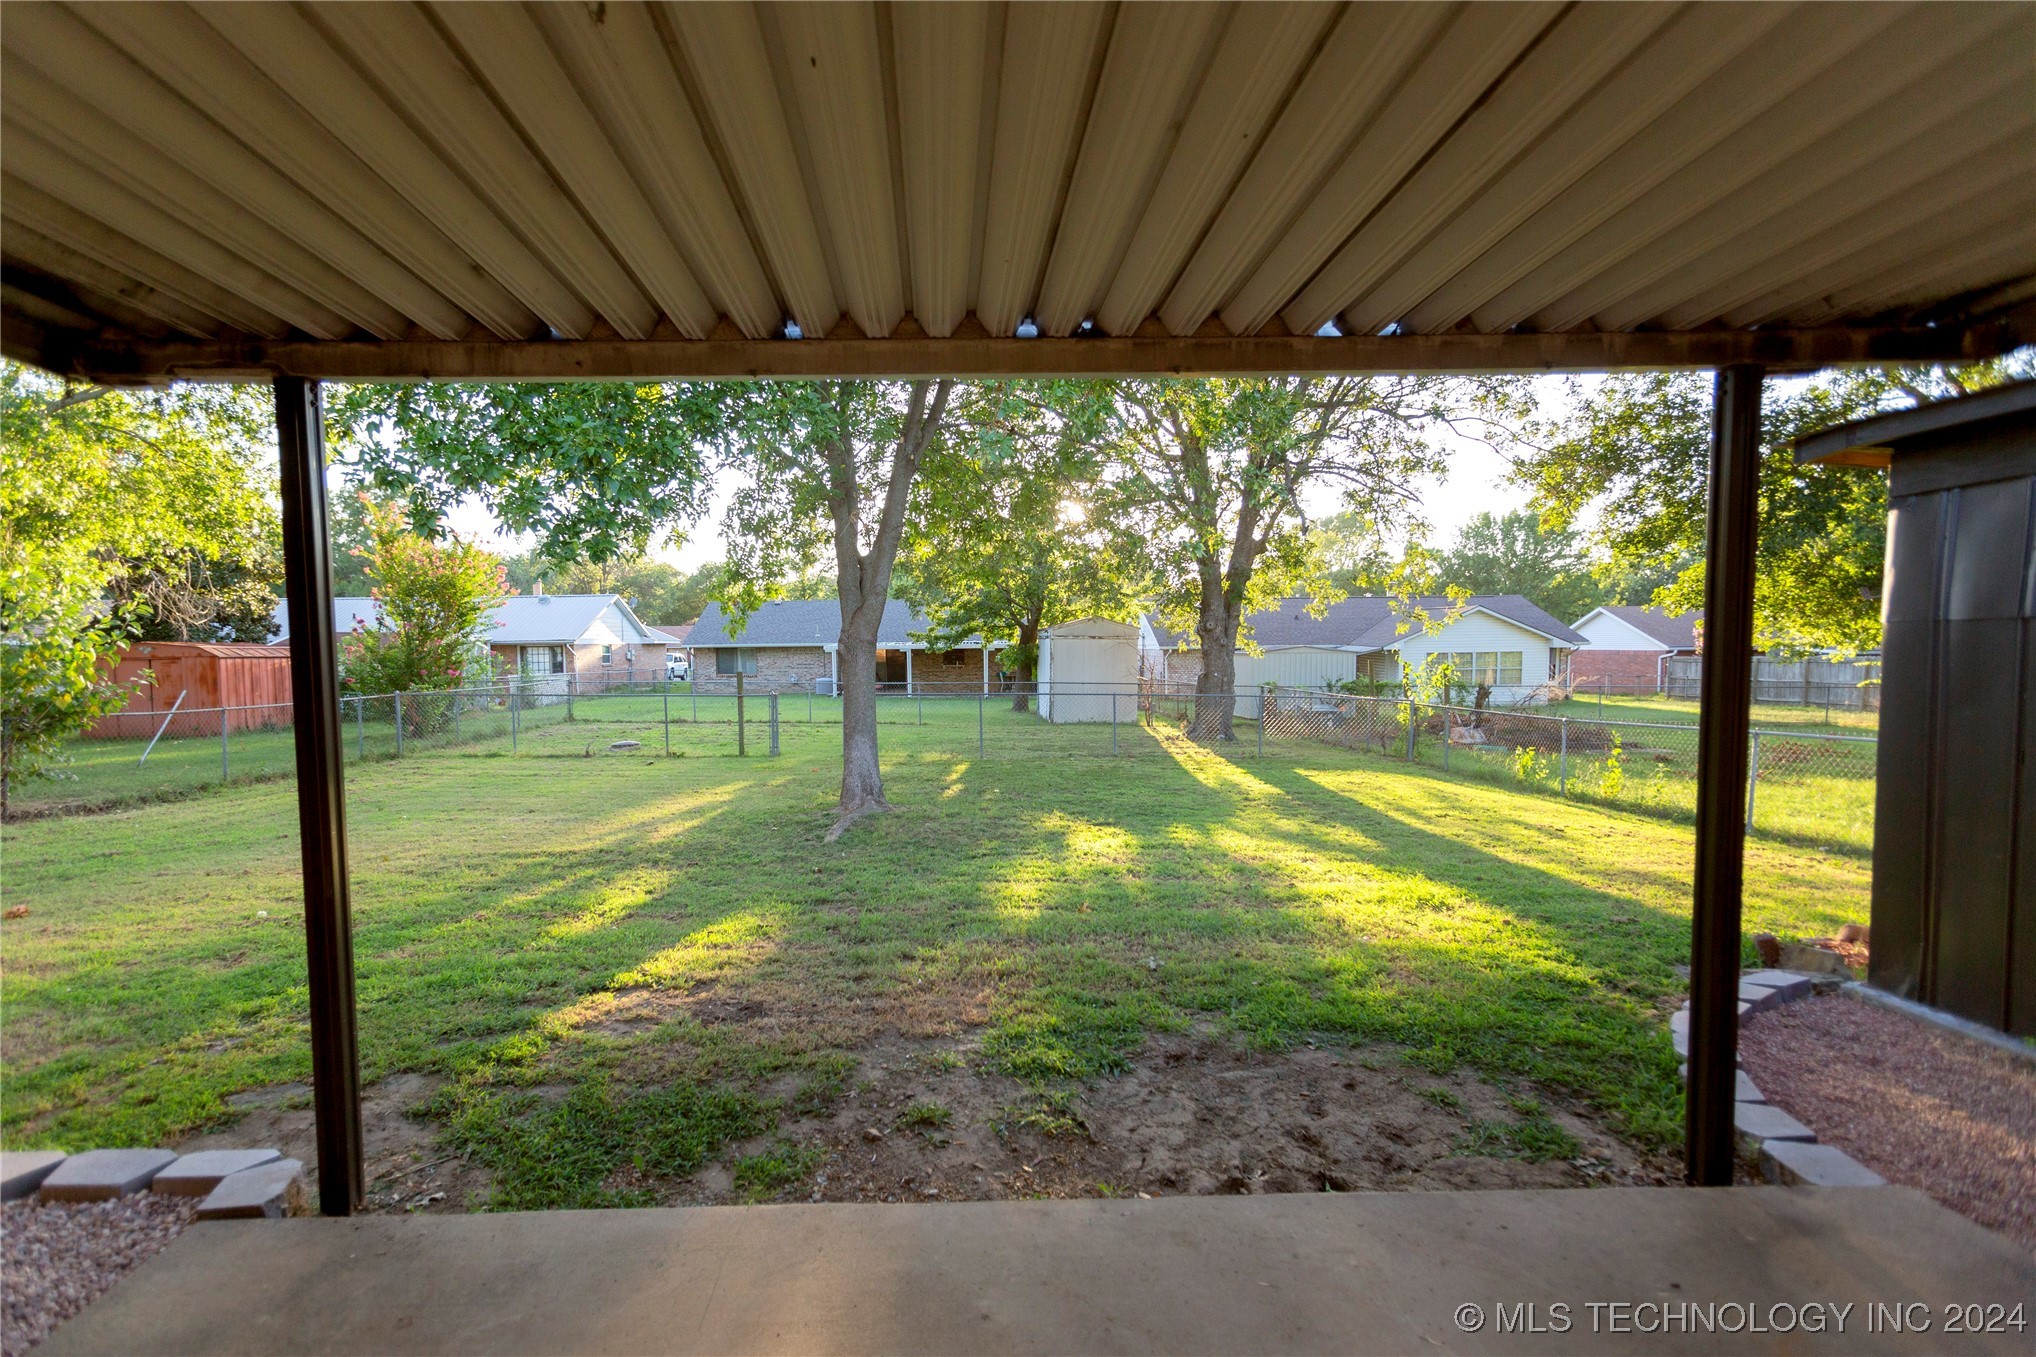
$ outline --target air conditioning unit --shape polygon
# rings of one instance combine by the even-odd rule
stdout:
[[[819,678],[814,681],[816,695],[831,697],[836,696],[836,681],[831,678]]]

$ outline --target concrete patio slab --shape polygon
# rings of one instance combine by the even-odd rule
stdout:
[[[37,1357],[91,1354],[514,1353],[1717,1352],[1863,1353],[2026,1352],[2027,1336],[1873,1331],[1869,1303],[2025,1303],[2036,1285],[2036,1259],[1909,1189],[1672,1189],[1290,1195],[907,1205],[815,1205],[199,1223],[46,1343]],[[1738,1330],[1645,1334],[1662,1312],[1593,1310],[1591,1304],[1695,1305]],[[1778,1332],[1776,1305],[1852,1305],[1820,1332]],[[1529,1304],[1542,1333],[1515,1326]]]

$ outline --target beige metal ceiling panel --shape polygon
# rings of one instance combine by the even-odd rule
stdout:
[[[1872,34],[1871,28],[1829,4],[1773,9],[1776,23],[1749,52],[1737,55],[1722,75],[1707,81],[1574,182],[1532,218],[1515,226],[1403,318],[1412,330],[1439,331],[1458,324],[1480,302],[1494,297],[1584,234],[1615,216],[1724,140],[1757,120],[1771,120],[1777,100],[1793,105],[1805,86]],[[1827,130],[1873,97],[1851,80],[1782,123],[1783,136],[1806,120]],[[1900,15],[1900,6],[1884,6],[1888,23]]]
[[[225,246],[303,294],[379,337],[392,338],[409,332],[411,319],[279,229],[240,209],[206,183],[138,141],[124,135],[118,126],[77,102],[35,70],[9,58],[0,81],[5,117],[5,156],[17,171],[34,180],[33,163],[45,159],[44,175],[64,179],[71,165],[83,166],[203,236]],[[456,315],[446,329],[432,331],[443,339],[463,331],[464,318]]]
[[[535,315],[467,256],[198,17],[182,4],[119,1],[86,6],[78,15],[133,59],[145,60],[155,78],[270,166],[316,211],[326,210],[383,250],[459,310],[462,325],[451,334],[464,335],[467,315],[502,338],[529,338],[539,326]],[[159,132],[150,139],[166,154],[191,165],[194,148]],[[273,197],[277,211],[302,212],[279,190]],[[221,190],[247,192],[252,185],[237,176]],[[420,324],[436,333],[443,322],[416,316]],[[131,119],[124,119],[139,135],[151,136]]]
[[[298,9],[291,5],[207,3],[193,6],[202,18],[249,61],[264,72],[331,135],[383,179],[407,202],[556,333],[579,338],[591,332],[595,314],[458,174],[451,173],[438,154]],[[337,182],[345,181],[346,163],[338,158],[326,159],[315,144],[301,144],[311,175],[329,163]],[[415,225],[396,220],[388,229],[415,252],[429,248]]]
[[[640,189],[676,242],[715,309],[728,316],[745,335],[758,339],[776,334],[784,321],[774,291],[673,67],[665,43],[646,6],[633,1],[592,7],[564,4],[537,5],[531,11]]]
[[[1106,333],[1129,334],[1154,312],[1263,139],[1310,58],[1315,55],[1337,11],[1330,5],[1271,1],[1234,7],[1203,85],[1182,123],[1180,134],[1095,317]]]
[[[701,339],[720,316],[635,181],[568,76],[529,12],[515,4],[468,3],[443,6],[435,11],[442,25],[549,168],[552,177],[565,186],[589,223],[598,223],[599,233],[659,309],[684,335]]]
[[[1866,183],[1887,169],[1926,164],[1963,138],[1986,133],[2000,118],[2011,118],[2027,106],[2018,58],[2002,51],[1994,79],[1983,74],[1987,61],[1974,62],[1975,79],[1960,84],[1953,96],[1915,111],[1900,92],[1845,129],[1796,153],[1652,239],[1647,249],[1616,254],[1617,262],[1598,270],[1585,284],[1557,300],[1533,318],[1537,329],[1562,329],[1582,322],[1624,299],[1661,284],[1751,223],[1788,218],[1815,220],[1822,195]]]
[[[1948,157],[1924,143],[1905,154],[1883,156],[1861,173],[1831,186],[1814,200],[1815,211],[1780,211],[1746,218],[1743,227],[1653,287],[1621,300],[1593,316],[1599,329],[1619,330],[1640,324],[1666,324],[1670,316],[1694,317],[1690,324],[1702,324],[1796,275],[1812,273],[1868,238],[1879,239],[1929,215],[1950,200],[1969,201],[2028,174],[2026,152],[2018,153],[2014,134],[2036,111],[2030,108],[2005,128],[1985,128],[1979,140],[1956,148],[1961,154]]]
[[[254,258],[305,292],[385,338],[401,334],[414,322],[440,338],[459,338],[472,324],[467,315],[178,97],[65,11],[31,4],[8,19],[24,29],[8,52],[8,81],[21,117],[69,153],[90,158],[97,168],[185,222]]]
[[[1165,8],[1134,4],[1120,9],[1034,311],[1041,332],[1064,337],[1094,315],[1154,186],[1227,14],[1225,6],[1205,3]]]
[[[1088,109],[1095,70],[1106,40],[1111,6],[1084,1],[1062,4],[1007,6],[995,136],[975,313],[992,335],[1009,336],[1029,314]]]
[[[985,83],[990,10],[979,5],[913,4],[895,7],[891,14],[910,287],[915,318],[929,335],[950,336],[969,310],[974,242],[980,229],[976,208],[985,124]]]
[[[2016,76],[2015,55],[1990,44],[1973,49],[1972,9],[1935,16],[1913,12],[1812,76],[1803,86],[1721,140],[1637,200],[1618,210],[1509,284],[1471,314],[1477,329],[1503,330],[1533,314],[1537,325],[1558,314],[1577,325],[1619,294],[1669,273],[1773,200],[1774,195],[1835,168],[1840,176],[1906,139],[1911,128],[1944,122],[1964,105],[1970,84],[1944,85],[1943,70],[1951,61],[1982,81],[1990,69],[2003,82]],[[1836,6],[1816,5],[1805,11],[1811,21],[1845,13]],[[1860,76],[1867,69],[1885,72],[1885,82]],[[1977,11],[2006,16],[2009,6]]]
[[[2013,274],[2018,266],[2036,254],[2036,215],[2025,215],[2020,222],[2012,222],[2002,229],[1987,229],[1977,238],[1939,252],[1938,258],[1908,274],[1900,286],[1891,286],[1887,278],[1876,276],[1861,284],[1839,288],[1827,293],[1819,305],[1803,305],[1794,310],[1812,324],[1847,315],[1872,314],[1908,306],[1927,304],[1962,295]],[[2036,281],[2031,282],[2031,295],[2036,295]]]
[[[7,172],[0,172],[0,197],[8,223],[20,222],[65,247],[86,255],[114,274],[128,278],[167,295],[186,306],[250,334],[279,339],[290,331],[289,323],[161,253]]]
[[[1752,326],[1803,313],[1826,312],[1830,295],[1869,284],[1899,293],[1948,254],[1971,250],[1982,241],[1999,239],[2005,233],[2022,230],[2036,215],[2036,174],[2027,173],[2000,181],[1995,191],[1962,202],[1954,201],[1940,210],[1869,239],[1862,233],[1859,247],[1806,274],[1791,276],[1787,282],[1722,314],[1727,325]],[[2019,133],[2025,137],[2036,135],[2036,127],[2025,124]],[[1967,287],[1980,284],[1983,279],[1966,279]],[[1709,310],[1709,301],[1689,310]]]
[[[1281,314],[1290,331],[1312,333],[1374,285],[1508,163],[1529,148],[1681,11],[1666,4],[1605,3],[1577,6],[1527,52],[1491,94],[1475,108],[1423,164],[1397,186],[1377,211],[1327,262]],[[1228,307],[1225,320],[1255,328],[1264,321]]]
[[[808,335],[826,334],[842,315],[825,253],[806,192],[784,105],[776,96],[775,78],[754,11],[748,5],[674,3],[661,9],[677,40],[675,56],[721,152],[720,159],[778,287],[786,314]]]
[[[1324,264],[1489,91],[1493,82],[1529,49],[1561,12],[1556,6],[1463,6],[1401,82],[1390,90],[1379,113],[1245,283],[1221,307],[1222,320],[1232,333],[1253,332],[1283,310]],[[1347,293],[1320,310],[1324,321],[1349,298]],[[1623,4],[1612,12],[1624,19],[1632,8]]]
[[[473,184],[501,220],[524,238],[546,264],[622,336],[642,339],[655,328],[658,310],[422,12],[409,6],[336,3],[310,6],[314,18],[390,96],[441,155],[441,177],[456,172]]]
[[[1595,168],[1653,121],[1769,32],[1790,12],[1788,5],[1699,5],[1683,10],[1630,60],[1570,110],[1552,130],[1404,260],[1396,264],[1368,294],[1340,314],[1341,327],[1351,333],[1374,333],[1391,323],[1414,324],[1407,313],[1449,279],[1505,239],[1508,234]]]
[[[137,240],[222,289],[319,338],[335,339],[351,335],[359,327],[357,322],[301,292],[204,233],[191,228],[107,178],[67,159],[24,129],[9,128],[5,152],[8,173],[126,237]]]
[[[1322,182],[1399,83],[1406,67],[1435,39],[1459,8],[1445,4],[1386,3],[1347,6],[1167,295],[1159,313],[1166,328],[1176,335],[1191,333],[1232,294],[1321,187]]]
[[[62,244],[22,222],[8,219],[4,224],[5,257],[53,279],[63,279],[87,302],[100,295],[111,299],[112,307],[105,314],[119,322],[127,308],[168,328],[200,339],[219,334],[223,323],[207,313]]]
[[[773,7],[784,56],[784,74],[796,99],[818,201],[833,248],[834,274],[844,308],[867,337],[888,336],[906,312],[905,282],[883,63],[874,7],[865,0],[798,0]]]

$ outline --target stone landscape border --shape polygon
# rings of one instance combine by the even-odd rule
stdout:
[[[163,1149],[99,1149],[70,1156],[60,1151],[0,1151],[0,1200],[12,1201],[33,1195],[42,1202],[86,1202],[112,1200],[147,1190],[163,1196],[202,1197],[195,1219],[276,1218],[305,1212],[308,1199],[302,1162],[269,1148],[238,1150],[211,1150],[182,1155]]]
[[[1884,1187],[1887,1180],[1835,1147],[1818,1143],[1815,1131],[1781,1109],[1768,1104],[1764,1094],[1742,1070],[1735,1070],[1735,1127],[1741,1152],[1758,1163],[1767,1180],[1783,1185]],[[1750,1016],[1820,993],[1833,993],[1849,986],[1843,975],[1770,969],[1741,975],[1737,1016],[1742,1024]],[[1690,1007],[1687,1000],[1671,1020],[1671,1035],[1677,1055],[1684,1061],[1678,1073],[1687,1080]]]

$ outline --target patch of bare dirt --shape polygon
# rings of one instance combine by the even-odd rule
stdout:
[[[919,1201],[1091,1196],[1575,1186],[1674,1182],[1673,1168],[1648,1162],[1591,1123],[1541,1097],[1544,1114],[1577,1140],[1579,1153],[1548,1161],[1480,1151],[1480,1127],[1516,1125],[1523,1118],[1505,1092],[1463,1073],[1442,1078],[1403,1064],[1395,1050],[1302,1048],[1282,1053],[1256,1051],[1208,1036],[1172,1035],[1151,1038],[1124,1075],[1061,1094],[1045,1094],[1021,1081],[983,1070],[971,1046],[890,1036],[864,1049],[857,1077],[829,1112],[782,1126],[775,1136],[738,1145],[687,1183],[676,1199],[689,1205],[737,1201],[732,1165],[743,1155],[765,1151],[777,1137],[820,1147],[824,1158],[791,1196],[817,1201]]]
[[[361,1095],[368,1211],[459,1212],[482,1209],[489,1191],[487,1172],[437,1148],[437,1126],[412,1114],[443,1085],[440,1077],[417,1074],[395,1074],[364,1087]],[[272,1147],[303,1162],[315,1201],[317,1150],[309,1087],[301,1084],[283,1084],[232,1095],[228,1104],[248,1110],[235,1124],[184,1138],[169,1146],[181,1153],[220,1148]]]
[[[1769,1101],[1811,1127],[1821,1140],[1836,1146],[1893,1182],[1918,1188],[1953,1210],[2036,1249],[2036,1066],[1981,1042],[1853,997],[1831,996],[1804,1000],[1754,1017],[1741,1026],[1740,1048],[1743,1067]]]

